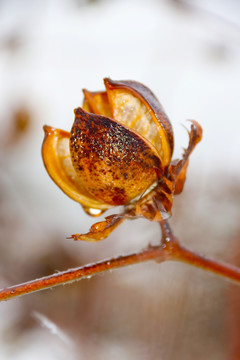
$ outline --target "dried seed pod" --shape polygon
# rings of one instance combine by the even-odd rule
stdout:
[[[173,149],[173,137],[171,125],[154,94],[142,84],[132,81],[123,81],[119,82],[105,79],[106,91],[98,92],[91,92],[84,90],[84,96],[83,108],[75,109],[75,120],[70,134],[64,131],[45,126],[45,138],[42,151],[44,163],[49,174],[61,189],[69,196],[83,205],[85,210],[89,208],[105,210],[111,206],[128,204],[145,192],[152,184],[157,182],[170,162]],[[67,147],[70,139],[70,153]]]
[[[189,144],[181,160],[171,162],[174,144],[172,127],[161,105],[155,96],[146,86],[134,81],[113,81],[109,79],[104,79],[106,91],[94,92],[84,90],[84,99],[82,108],[75,109],[75,120],[71,129],[71,133],[45,126],[45,137],[42,148],[43,161],[49,174],[56,184],[70,197],[81,204],[83,208],[89,215],[98,216],[111,207],[119,205],[125,205],[123,213],[109,217],[104,221],[92,226],[89,233],[82,235],[72,235],[73,239],[97,241],[106,237],[126,218],[138,216],[142,216],[154,221],[160,221],[169,217],[171,213],[173,195],[181,192],[185,181],[189,155],[201,139],[202,133],[200,125],[196,122],[192,121]]]

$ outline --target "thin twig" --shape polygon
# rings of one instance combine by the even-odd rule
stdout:
[[[205,256],[197,254],[198,253],[193,252],[186,248],[179,245],[179,250],[176,254],[172,254],[172,260],[175,260],[189,264],[196,267],[201,268],[206,271],[210,271],[221,276],[229,279],[239,284],[240,284],[240,268],[236,266],[219,261],[214,260]]]
[[[198,254],[182,246],[174,235],[168,221],[163,221],[159,223],[162,231],[162,246],[166,246],[168,250],[168,259],[187,263],[187,264],[201,268],[206,271],[210,271],[221,276],[232,280],[236,282],[236,283],[240,283],[240,268],[220,261],[216,261],[203,255]]]
[[[150,247],[142,251],[142,252],[125,256],[120,256],[116,258],[110,259],[104,261],[75,268],[71,269],[48,276],[44,277],[0,290],[0,301],[4,300],[8,300],[12,298],[42,290],[54,287],[59,285],[66,284],[82,279],[91,277],[100,273],[113,269],[123,267],[128,265],[135,264],[150,260],[158,259],[158,261],[162,261],[166,260],[167,253],[165,249],[156,245],[155,247]]]
[[[71,269],[21,284],[0,290],[0,301],[7,300],[12,298],[61,285],[70,283],[75,281],[93,276],[106,271],[152,260],[159,262],[162,262],[168,260],[184,262],[203,269],[203,270],[210,271],[221,276],[232,280],[239,284],[240,284],[240,268],[218,261],[206,257],[193,252],[180,245],[177,239],[173,234],[167,220],[160,223],[162,231],[162,240],[160,246],[150,246],[146,249],[138,253],[123,256],[84,266]]]

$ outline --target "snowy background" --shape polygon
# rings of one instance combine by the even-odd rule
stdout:
[[[95,220],[85,215],[79,205],[65,196],[49,178],[43,166],[40,152],[43,136],[42,125],[47,124],[68,131],[73,123],[73,109],[82,103],[82,87],[93,91],[103,89],[103,78],[108,76],[115,80],[132,79],[147,85],[158,97],[172,122],[175,136],[175,158],[180,155],[189,138],[183,126],[187,119],[196,119],[204,128],[204,136],[191,158],[185,193],[177,199],[173,219],[176,234],[190,247],[218,258],[237,263],[240,232],[240,184],[240,3],[236,0],[176,1],[106,0],[84,1],[78,0],[8,1],[0,0],[0,7],[0,271],[1,288],[75,266],[140,249],[150,243],[158,242],[159,230],[157,226],[146,221],[127,222],[102,243],[95,244],[75,243],[65,239],[71,234],[86,232]],[[25,297],[0,305],[0,359],[71,359],[181,359],[233,359],[240,350],[234,335],[240,332],[240,315],[236,305],[240,297],[239,289],[211,275],[183,265],[170,264],[146,264],[118,271],[73,285]]]

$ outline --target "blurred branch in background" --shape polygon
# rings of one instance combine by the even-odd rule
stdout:
[[[231,0],[230,2],[224,1],[219,2],[215,1],[206,1],[182,0],[168,0],[174,4],[180,9],[188,11],[192,11],[202,16],[208,16],[212,18],[212,20],[220,21],[221,22],[226,23],[227,26],[232,26],[236,28],[236,30],[240,31],[240,25],[239,18],[236,13],[235,13],[239,6],[238,2],[235,0]],[[225,12],[227,8],[227,13]]]

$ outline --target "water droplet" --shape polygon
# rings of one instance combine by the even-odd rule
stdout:
[[[89,215],[95,217],[102,215],[105,211],[105,210],[100,209],[96,209],[85,206],[82,206],[84,211]]]

